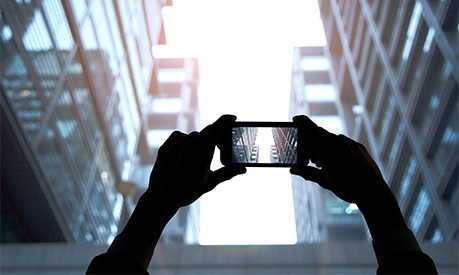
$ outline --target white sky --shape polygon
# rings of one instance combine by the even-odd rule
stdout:
[[[227,1],[195,0],[175,0],[172,7],[164,7],[163,12],[168,47],[187,55],[199,58],[200,87],[199,96],[201,123],[202,127],[212,123],[221,115],[227,113],[237,115],[239,121],[291,121],[288,116],[293,46],[302,46],[325,45],[325,40],[316,0],[285,0],[281,1],[259,0],[231,0]],[[247,173],[222,184],[201,199],[201,231],[198,242],[205,245],[224,244],[296,244],[296,236],[289,168],[249,168]],[[214,170],[221,165],[217,155],[213,163]]]

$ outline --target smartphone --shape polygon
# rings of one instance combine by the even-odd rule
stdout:
[[[305,151],[302,147],[301,138],[302,134],[300,130],[294,122],[234,122],[231,126],[226,129],[221,140],[220,147],[221,153],[220,155],[222,164],[226,166],[270,167],[291,167],[304,163],[304,156],[300,152]]]

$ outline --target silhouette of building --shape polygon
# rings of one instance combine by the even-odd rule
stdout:
[[[457,240],[458,226],[458,139],[459,135],[458,112],[458,1],[352,1],[322,0],[319,3],[327,41],[325,53],[330,61],[330,79],[337,92],[336,111],[342,119],[344,132],[363,143],[369,150],[380,167],[385,178],[398,199],[407,223],[419,240],[435,242]]]
[[[152,46],[166,43],[161,11],[162,6],[172,4],[165,1],[33,1],[2,1],[0,22],[1,34],[1,158],[1,219],[2,243],[27,242],[109,243],[126,221],[135,204],[134,194],[147,185],[149,173],[155,158],[155,146],[148,142],[152,129],[177,129],[188,131],[197,129],[197,95],[198,75],[196,59],[180,59],[156,60],[152,54]],[[187,71],[192,73],[191,82],[163,81],[168,67],[173,62],[192,68]],[[161,114],[156,110],[165,104],[161,100],[182,100],[182,107],[177,114]]]
[[[345,202],[338,198],[329,191],[325,191],[315,183],[307,182],[297,176],[292,176],[292,190],[298,243],[311,243],[329,241],[355,241],[367,239],[363,220],[355,205]],[[323,47],[298,47],[293,50],[292,77],[290,101],[290,116],[305,114],[318,124],[328,130],[337,134],[343,133],[342,120],[338,111],[338,99],[330,77],[330,64]]]

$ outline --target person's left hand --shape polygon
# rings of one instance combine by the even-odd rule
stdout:
[[[230,115],[223,115],[214,123],[208,126],[200,132],[193,132],[189,134],[185,134],[178,131],[173,132],[163,145],[159,148],[157,159],[151,174],[149,186],[147,192],[168,205],[178,208],[191,204],[205,193],[211,191],[220,183],[230,179],[235,176],[246,172],[245,167],[223,167],[213,172],[210,168],[215,149],[225,128],[231,123],[235,121],[237,117]]]

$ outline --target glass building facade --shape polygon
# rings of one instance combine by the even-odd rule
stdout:
[[[35,184],[40,187],[38,193],[29,193],[18,190],[22,178],[21,171],[15,171],[16,177],[2,179],[2,199],[11,203],[6,207],[2,207],[2,232],[9,232],[10,238],[2,238],[2,242],[15,242],[66,241],[70,243],[109,243],[116,234],[126,202],[123,197],[135,178],[134,171],[140,161],[137,152],[140,140],[146,140],[145,105],[157,92],[151,84],[156,77],[151,47],[160,42],[162,22],[161,9],[164,1],[100,1],[17,0],[1,2],[1,75],[2,133],[12,138],[2,140],[2,174],[7,167],[6,162],[12,166],[27,162],[33,167],[29,184]],[[31,208],[49,208],[53,215],[45,219],[31,217],[27,222],[20,213],[23,206],[20,201],[13,199],[18,192],[27,199]],[[53,237],[45,238],[36,233],[40,224],[52,221],[58,224],[60,233]],[[6,157],[16,154],[19,147],[25,158],[13,163],[14,159]],[[38,201],[41,195],[46,201]],[[20,147],[12,146],[15,141]],[[149,16],[145,16],[147,8]]]
[[[388,183],[396,195],[407,222],[419,240],[435,242],[457,240],[458,226],[458,92],[458,1],[388,1],[382,0],[356,1],[323,0],[319,3],[328,44],[325,52],[331,63],[331,81],[337,90],[337,109],[344,122],[343,126],[346,133],[366,145],[380,167]]]
[[[340,199],[330,192],[323,189],[313,182],[308,182],[297,176],[292,176],[292,191],[295,215],[296,228],[298,243],[337,242],[363,241],[367,239],[364,222],[356,206]],[[331,63],[328,58],[324,47],[298,47],[294,49],[292,64],[292,77],[290,99],[290,117],[306,114],[316,123],[327,130],[336,134],[346,134],[340,114],[337,93],[330,76],[331,72]]]

